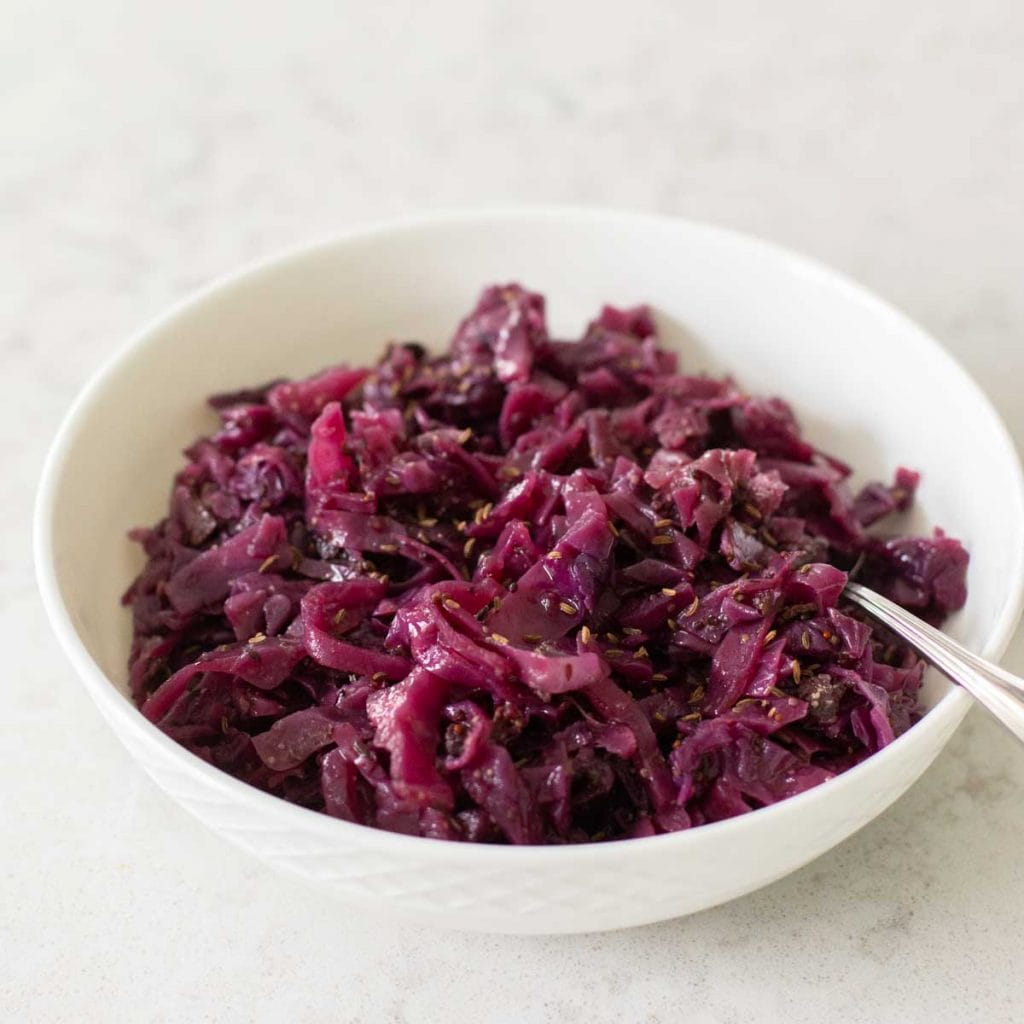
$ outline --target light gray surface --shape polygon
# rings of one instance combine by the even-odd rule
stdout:
[[[10,527],[0,535],[0,606],[5,664],[0,737],[0,1011],[9,1020],[567,1021],[1013,1021],[1024,1015],[1016,953],[1024,919],[1024,751],[976,712],[924,780],[879,821],[815,864],[752,897],[683,921],[613,935],[521,940],[433,934],[355,918],[209,837],[140,775],[78,687],[49,633],[34,591],[28,547],[30,503],[44,447],[78,386],[127,333],[199,284],[248,260],[361,221],[429,208],[513,201],[604,203],[710,219],[774,238],[836,264],[895,302],[933,331],[976,375],[1024,443],[1024,312],[1021,171],[1024,154],[1024,13],[1007,2],[892,4],[634,2],[627,5],[520,3],[304,4],[273,18],[257,5],[150,5],[5,3],[0,9],[0,348],[3,370],[1,501]],[[1019,635],[1004,663],[1024,670],[1024,642]]]

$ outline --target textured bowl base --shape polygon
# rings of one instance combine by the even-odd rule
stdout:
[[[723,848],[721,858],[732,856],[735,885],[721,885],[721,860],[714,856],[698,869],[662,856],[642,858],[648,863],[642,872],[635,864],[636,844],[651,845],[646,839],[606,845],[613,854],[606,864],[579,865],[570,850],[560,849],[562,866],[534,874],[511,870],[508,862],[450,865],[440,862],[425,867],[418,855],[417,845],[451,846],[434,840],[416,840],[393,852],[373,848],[380,833],[358,828],[367,842],[346,843],[329,832],[319,840],[297,829],[268,823],[262,804],[266,795],[251,789],[252,800],[240,800],[234,792],[215,793],[176,759],[154,760],[134,750],[157,785],[198,820],[247,853],[312,885],[318,893],[336,898],[342,906],[385,916],[393,921],[443,929],[503,934],[564,934],[632,927],[696,913],[735,899],[775,881],[809,863],[835,845],[833,835],[850,836],[901,796],[929,765],[933,756],[920,757],[899,772],[900,784],[877,788],[856,801],[831,806],[831,828],[808,836],[797,822],[785,841],[776,836],[770,850],[739,846],[713,826],[703,828]],[[498,853],[538,852],[503,849]]]

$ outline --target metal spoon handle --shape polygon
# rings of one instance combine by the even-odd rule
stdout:
[[[1020,739],[1024,742],[1024,680],[977,656],[946,635],[884,597],[856,583],[848,583],[845,592],[850,599],[895,632],[952,681],[962,686]]]

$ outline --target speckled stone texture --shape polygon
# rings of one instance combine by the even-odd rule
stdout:
[[[0,730],[0,1006],[6,1019],[41,1021],[560,1021],[730,1022],[1020,1021],[1024,1016],[1018,952],[1024,919],[1024,750],[976,711],[926,777],[886,815],[811,866],[751,897],[682,921],[610,935],[514,939],[421,932],[350,914],[214,838],[160,793],[127,757],[56,651],[34,590],[29,543],[30,504],[44,450],[64,410],[89,373],[129,332],[195,287],[243,262],[362,221],[439,207],[516,202],[595,203],[677,213],[766,235],[837,265],[907,310],[959,356],[996,402],[1019,442],[1024,442],[1024,290],[1020,286],[1024,231],[1024,9],[1002,0],[921,4],[638,0],[627,5],[560,2],[222,4],[7,3],[0,12],[0,345],[3,370],[0,577],[4,696]],[[1024,642],[1019,635],[1004,663],[1024,672]]]

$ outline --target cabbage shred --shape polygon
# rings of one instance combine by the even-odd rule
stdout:
[[[919,478],[901,467],[893,484],[849,489],[850,468],[803,439],[790,407],[780,399],[749,396],[732,381],[681,372],[674,354],[660,348],[649,310],[605,308],[574,343],[549,337],[543,296],[512,285],[488,288],[440,356],[414,344],[393,344],[372,370],[338,368],[210,399],[221,426],[188,449],[162,522],[133,532],[149,561],[124,598],[135,618],[129,683],[143,714],[195,755],[266,792],[351,822],[440,839],[525,844],[580,842],[670,832],[749,812],[825,782],[891,742],[916,721],[923,664],[905,645],[841,600],[848,572],[935,624],[964,603],[967,554],[951,537],[881,536],[867,528],[908,508]]]

